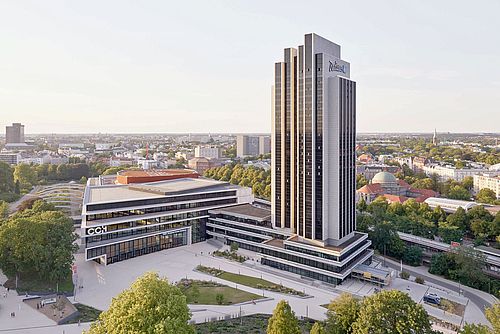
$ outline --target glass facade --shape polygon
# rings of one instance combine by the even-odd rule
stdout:
[[[179,231],[181,232],[159,234],[154,236],[146,237],[123,242],[105,246],[86,250],[87,254],[87,258],[93,258],[106,254],[106,264],[110,264],[116,262],[166,249],[180,246],[187,245],[188,239],[187,231]]]

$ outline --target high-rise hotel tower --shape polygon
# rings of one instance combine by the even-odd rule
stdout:
[[[228,244],[236,243],[241,247],[260,253],[260,263],[313,279],[338,284],[350,276],[385,285],[390,283],[390,272],[369,267],[373,253],[367,234],[356,232],[355,199],[356,83],[350,80],[350,65],[341,59],[340,46],[314,34],[306,34],[303,46],[284,49],[284,61],[275,64],[275,80],[273,88],[272,181],[272,199],[271,210],[261,204],[245,204],[209,211],[210,216],[207,225],[207,235]]]
[[[290,228],[292,233],[321,245],[339,245],[354,235],[355,225],[355,147],[356,121],[356,83],[350,79],[350,65],[341,59],[340,46],[315,34],[307,34],[303,45],[296,48],[288,48],[284,50],[284,61],[275,64],[275,83],[273,89],[273,144],[272,148],[273,166],[273,223],[275,227]]]

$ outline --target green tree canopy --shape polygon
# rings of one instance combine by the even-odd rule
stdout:
[[[18,181],[22,190],[29,191],[33,186],[37,184],[37,180],[38,180],[37,176],[36,169],[27,164],[17,164],[14,170],[14,181]]]
[[[13,192],[14,190],[14,179],[13,170],[10,166],[10,165],[2,161],[0,161],[0,193],[6,193]]]
[[[9,277],[21,273],[35,273],[41,278],[58,282],[68,277],[73,259],[73,254],[78,247],[73,243],[77,237],[73,232],[73,225],[71,219],[59,211],[43,211],[45,205],[39,204],[33,209],[28,209],[12,216],[0,225],[0,267]]]
[[[470,200],[471,196],[468,190],[466,189],[462,186],[458,185],[454,185],[449,189],[448,196],[450,199],[465,200]]]
[[[317,322],[315,322],[311,329],[310,334],[325,334],[327,333],[321,323]]]
[[[186,298],[178,287],[170,284],[166,278],[160,278],[158,273],[148,272],[133,282],[130,288],[121,292],[118,296],[113,299],[109,309],[101,313],[97,321],[91,325],[90,329],[84,333],[91,334],[145,333],[162,334],[195,333],[194,327],[187,323],[191,316],[186,302]]]
[[[409,295],[403,292],[395,290],[381,292],[365,298],[362,304],[357,321],[353,325],[353,334],[406,334],[410,333],[419,334],[427,334],[434,333],[428,315],[422,306],[414,302]]]
[[[272,317],[268,320],[267,334],[300,334],[301,332],[298,321],[295,315],[287,301],[281,300],[274,309]]]
[[[339,334],[347,334],[352,333],[352,325],[357,320],[360,311],[361,303],[350,294],[346,293],[343,293],[329,304],[327,314],[326,324],[325,328],[328,333]]]
[[[493,204],[495,204],[497,200],[496,197],[496,195],[494,191],[488,188],[483,188],[477,193],[476,197],[476,201],[480,203]]]

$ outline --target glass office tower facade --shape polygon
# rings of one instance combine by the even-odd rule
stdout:
[[[315,34],[306,34],[303,45],[296,48],[285,48],[284,53],[284,61],[275,64],[275,81],[273,89],[273,195],[272,202],[274,227],[289,228],[300,237],[326,245],[339,245],[354,235],[355,226],[355,145],[356,123],[356,83],[350,79],[350,65],[341,59],[340,46]]]

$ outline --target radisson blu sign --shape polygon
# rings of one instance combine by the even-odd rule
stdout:
[[[340,72],[345,74],[346,72],[346,66],[342,64],[340,64],[336,61],[332,62],[333,61],[329,61],[329,72],[334,72],[332,71]]]

